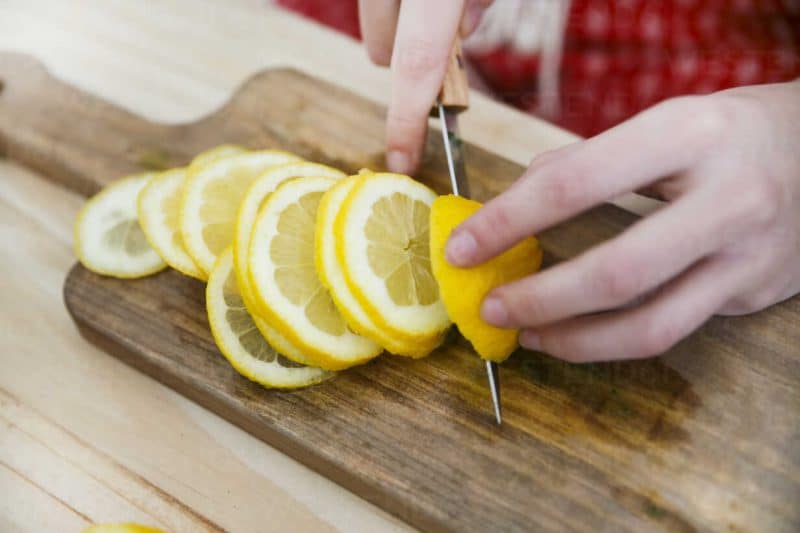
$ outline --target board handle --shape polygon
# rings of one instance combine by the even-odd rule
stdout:
[[[437,98],[437,102],[448,108],[460,111],[466,110],[469,106],[469,88],[466,70],[466,63],[464,59],[461,38],[456,36],[450,55],[447,68],[440,93]]]
[[[187,161],[191,152],[183,153],[174,128],[148,121],[112,104],[63,82],[52,76],[40,62],[24,54],[0,52],[0,155],[33,169],[83,195],[91,195],[105,185],[127,174],[181,165]]]

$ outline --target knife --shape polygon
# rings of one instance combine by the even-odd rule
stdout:
[[[460,39],[456,37],[450,57],[442,87],[437,99],[436,105],[431,114],[439,118],[453,194],[469,198],[469,187],[464,160],[463,147],[458,132],[458,114],[469,107],[469,89]],[[500,399],[500,392],[499,369],[496,362],[485,360],[488,381],[493,403],[495,418],[498,425],[502,424],[502,417]]]

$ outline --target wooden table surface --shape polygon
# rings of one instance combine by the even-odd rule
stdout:
[[[0,531],[79,531],[91,522],[136,521],[179,531],[224,530],[239,531],[330,530],[397,531],[410,529],[406,525],[154,381],[90,346],[80,337],[62,305],[62,281],[74,260],[71,249],[73,219],[83,199],[24,168],[0,161],[0,353]],[[290,65],[336,83],[379,102],[388,100],[388,73],[370,65],[358,43],[256,0],[84,0],[78,1],[0,0],[0,50],[20,50],[41,59],[56,76],[151,119],[169,122],[192,120],[220,106],[243,79],[270,65]],[[523,164],[538,152],[575,140],[570,134],[477,96],[461,124],[465,138]],[[635,210],[647,209],[647,204],[626,197],[619,203]]]

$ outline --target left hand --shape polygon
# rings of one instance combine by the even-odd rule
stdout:
[[[575,362],[647,357],[664,352],[715,314],[742,314],[757,311],[800,292],[800,80],[790,83],[737,88],[707,96],[682,97],[664,102],[601,135],[537,157],[520,180],[456,229],[447,246],[448,260],[458,266],[474,265],[491,258],[524,238],[621,194],[648,187],[669,203],[611,240],[598,245],[575,258],[492,291],[483,302],[483,319],[500,327],[521,327],[520,344]]]

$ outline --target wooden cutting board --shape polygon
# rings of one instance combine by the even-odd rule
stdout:
[[[800,298],[748,317],[716,318],[664,356],[645,361],[573,366],[536,353],[518,351],[501,369],[505,423],[499,428],[493,422],[483,366],[458,336],[427,359],[417,361],[388,356],[342,373],[325,384],[291,393],[266,390],[237,375],[216,350],[207,326],[202,284],[171,271],[133,282],[100,277],[76,265],[65,278],[64,300],[81,333],[92,342],[386,510],[423,529],[460,531],[565,530],[798,530],[800,518]],[[353,172],[362,167],[383,168],[383,108],[346,91],[294,70],[268,70],[247,81],[224,108],[197,123],[173,126],[151,123],[51,78],[39,64],[20,55],[0,54],[0,153],[87,195],[129,172],[184,164],[199,151],[228,141],[254,148],[281,148]],[[602,206],[540,235],[550,262],[565,259],[617,233],[634,219],[613,206]],[[477,199],[487,199],[507,187],[523,169],[475,146],[466,147],[472,191]],[[449,187],[439,137],[431,136],[419,179],[442,193]]]

